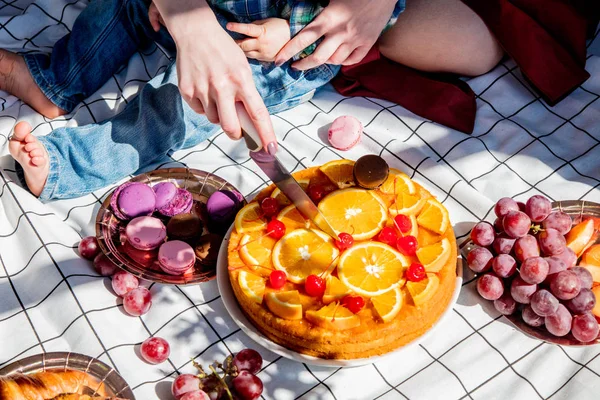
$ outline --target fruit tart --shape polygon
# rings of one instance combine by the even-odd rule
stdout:
[[[376,156],[366,156],[356,161],[338,160],[295,173],[294,177],[310,196],[339,236],[335,239],[322,232],[310,221],[305,219],[278,188],[272,185],[263,190],[237,214],[228,249],[228,268],[231,285],[241,309],[253,324],[270,340],[294,351],[326,359],[355,359],[385,354],[402,346],[421,336],[437,322],[451,302],[455,286],[457,249],[455,238],[446,208],[426,190],[402,172],[388,167],[384,160]]]

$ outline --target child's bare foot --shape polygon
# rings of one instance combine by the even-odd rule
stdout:
[[[31,126],[26,122],[18,122],[15,126],[13,135],[9,142],[9,151],[13,158],[20,164],[24,171],[25,179],[27,185],[30,191],[36,196],[40,195],[45,185],[49,172],[49,157],[47,152],[43,145],[31,133]]]
[[[66,114],[66,111],[61,109],[49,100],[43,93],[33,79],[28,69],[22,56],[2,49],[0,49],[0,89],[10,93],[29,105],[38,112],[48,118],[54,118]]]

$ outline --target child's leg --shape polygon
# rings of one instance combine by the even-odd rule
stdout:
[[[11,140],[9,148],[13,157],[22,165],[26,183],[32,192],[43,200],[77,197],[109,185],[165,157],[168,152],[193,146],[206,139],[216,132],[219,127],[208,122],[204,115],[196,114],[181,97],[178,90],[175,64],[171,64],[165,73],[151,80],[141,91],[138,97],[127,105],[121,113],[101,123],[74,128],[59,128],[37,141],[30,135],[18,135]],[[337,72],[337,67],[324,66],[303,73],[291,70],[287,67],[264,69],[259,63],[251,63],[255,84],[271,113],[282,111],[309,99],[316,89],[329,82]],[[40,173],[42,160],[35,157],[42,157],[50,163],[46,176]]]
[[[0,72],[4,72],[0,81],[0,88],[10,92],[46,116],[51,117],[69,112],[79,103],[100,88],[138,49],[146,47],[155,40],[168,47],[173,48],[173,42],[164,28],[158,33],[154,32],[149,23],[148,16],[148,2],[144,0],[96,0],[91,2],[77,18],[71,32],[56,42],[51,55],[43,54],[28,54],[22,57],[6,51],[0,51]]]

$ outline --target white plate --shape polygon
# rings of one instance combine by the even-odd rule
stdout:
[[[380,356],[357,359],[324,359],[303,354],[284,347],[267,338],[253,325],[243,313],[238,303],[230,283],[228,271],[228,245],[232,227],[227,233],[220,249],[217,264],[217,283],[225,307],[236,324],[253,340],[270,351],[287,358],[307,364],[334,367],[354,367],[377,362],[393,354],[398,355],[428,338],[437,326],[443,322],[450,314],[458,298],[462,285],[462,260],[459,255],[457,262],[457,277],[454,292],[450,304],[439,320],[423,335],[411,342],[393,351]]]

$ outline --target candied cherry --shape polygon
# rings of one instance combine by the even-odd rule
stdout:
[[[286,229],[285,225],[280,221],[276,219],[272,219],[267,225],[267,231],[270,236],[275,239],[280,239],[285,235]]]
[[[388,227],[384,227],[380,232],[378,236],[378,240],[393,247],[396,245],[396,242],[398,238],[396,233],[393,228]]]
[[[395,224],[400,231],[401,233],[405,233],[409,232],[412,228],[412,223],[410,219],[410,218],[405,215],[401,214],[398,214],[394,219]]]
[[[347,308],[353,313],[355,314],[361,311],[365,304],[364,300],[361,296],[347,295],[342,299],[342,305]]]
[[[279,212],[279,206],[278,202],[275,198],[269,197],[266,198],[261,201],[261,208],[263,212],[266,217],[272,217],[278,214]]]
[[[419,263],[412,263],[406,272],[406,276],[409,281],[416,282],[420,281],[426,278],[426,273],[423,265]]]
[[[323,185],[317,184],[313,184],[308,187],[308,194],[311,199],[316,203],[317,203],[324,197],[325,193],[325,188]]]
[[[414,236],[410,235],[408,236],[400,237],[397,239],[396,246],[401,253],[407,256],[415,256],[418,244],[417,240]]]
[[[315,297],[320,297],[324,294],[326,285],[324,279],[319,276],[315,275],[309,275],[305,281],[305,290],[308,295]]]
[[[272,288],[277,289],[278,289],[282,288],[285,284],[287,280],[287,277],[285,272],[280,270],[275,270],[270,273],[269,278],[269,282]]]
[[[349,248],[354,244],[354,240],[351,234],[350,234],[343,232],[338,235],[339,239],[339,240],[334,241],[338,249],[343,251]]]

